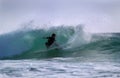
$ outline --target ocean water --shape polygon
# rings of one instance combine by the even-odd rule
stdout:
[[[0,78],[119,78],[120,76],[120,65],[119,63],[105,62],[85,62],[75,61],[75,59],[71,58],[54,58],[52,59],[36,60],[8,60],[0,61],[0,67],[1,65],[0,72]]]
[[[80,26],[72,27],[74,26],[68,26],[70,27],[64,26],[61,26],[57,27],[53,27],[45,29],[28,29],[20,30],[1,35],[0,38],[0,78],[120,78],[120,40],[120,34],[118,33],[103,33],[95,34],[84,32],[83,28]],[[53,33],[56,33],[57,37],[56,38],[56,43],[59,44],[59,49],[54,49],[54,47],[51,49],[46,49],[45,44],[46,40],[42,38],[48,36],[49,36]]]

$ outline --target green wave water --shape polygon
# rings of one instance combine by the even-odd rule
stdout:
[[[19,31],[3,35],[0,36],[0,48],[1,50],[0,55],[1,59],[39,59],[46,58],[63,57],[81,57],[81,56],[85,57],[89,57],[92,55],[93,58],[95,54],[96,55],[101,55],[111,54],[111,57],[119,57],[120,51],[120,43],[119,38],[120,40],[120,35],[119,33],[113,34],[87,34],[83,31],[82,27],[67,27],[61,26],[59,27],[54,27],[46,29],[37,29],[33,30],[33,29]],[[62,48],[57,50],[55,49],[46,49],[45,44],[46,40],[42,38],[48,36],[49,36],[53,33],[55,33],[57,34],[56,41]]]

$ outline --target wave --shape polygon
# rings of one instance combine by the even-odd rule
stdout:
[[[43,29],[37,29],[21,30],[17,31],[7,34],[1,35],[0,38],[0,58],[3,59],[31,59],[35,58],[40,59],[38,58],[63,57],[79,57],[84,54],[85,55],[89,55],[91,52],[91,54],[94,52],[99,52],[99,54],[113,54],[117,53],[118,54],[120,50],[120,40],[119,42],[120,37],[119,33],[117,34],[110,34],[112,33],[106,34],[91,34],[84,32],[83,27],[79,26],[74,27],[72,26],[60,26],[58,27],[54,27]],[[62,49],[57,50],[55,49],[47,50],[45,46],[45,44],[46,40],[42,38],[48,36],[49,36],[53,33],[56,33],[57,35],[56,39],[58,44],[63,47],[62,48]]]

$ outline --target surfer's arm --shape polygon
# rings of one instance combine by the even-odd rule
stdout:
[[[43,39],[49,39],[51,37],[43,37]]]

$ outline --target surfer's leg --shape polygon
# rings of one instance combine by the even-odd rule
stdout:
[[[48,49],[51,45],[51,43],[47,42],[45,44]]]
[[[54,44],[55,46],[59,46],[55,41]]]

